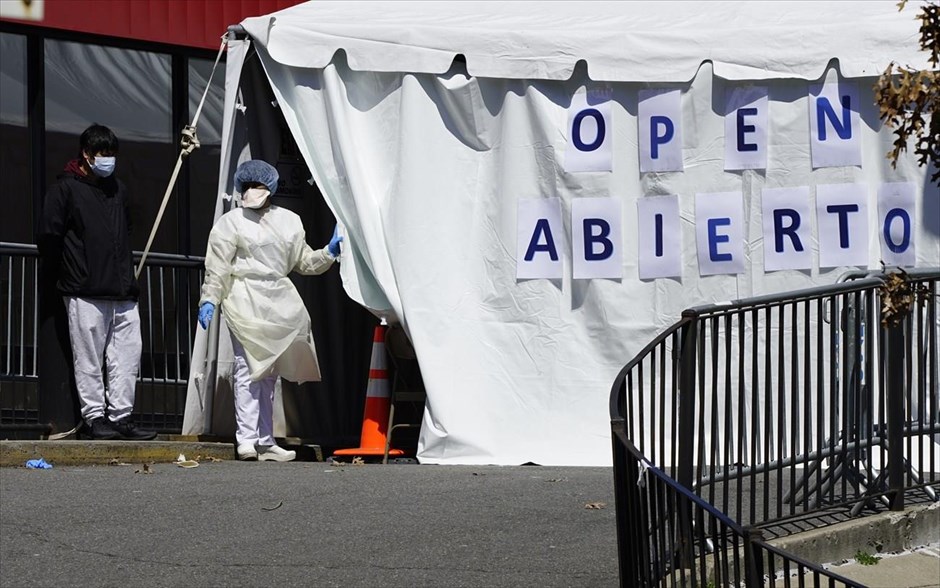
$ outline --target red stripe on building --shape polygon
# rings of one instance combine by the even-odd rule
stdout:
[[[300,3],[304,0],[48,0],[44,3],[43,20],[20,21],[6,18],[0,20],[73,31],[217,50],[228,26],[238,24],[246,18],[268,14]]]

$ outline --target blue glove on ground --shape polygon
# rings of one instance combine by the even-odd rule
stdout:
[[[340,252],[340,244],[344,238],[338,234],[338,225],[336,225],[334,229],[333,235],[328,245],[328,251],[334,258],[339,256]]]
[[[198,313],[198,323],[205,329],[207,329],[212,320],[214,314],[215,306],[212,302],[204,302],[200,307]]]

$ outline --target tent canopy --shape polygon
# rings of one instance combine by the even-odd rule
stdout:
[[[618,370],[687,307],[828,283],[857,267],[879,268],[884,251],[879,223],[881,186],[904,184],[911,214],[916,266],[940,266],[940,209],[921,167],[907,154],[895,169],[884,158],[894,139],[880,122],[871,86],[890,61],[921,68],[927,65],[917,42],[916,4],[899,13],[895,2],[315,2],[243,21],[250,40],[230,43],[225,118],[234,122],[253,115],[231,48],[251,44],[305,164],[346,234],[340,272],[347,295],[376,314],[401,321],[415,346],[428,396],[417,457],[424,463],[463,463],[591,465],[610,464],[609,392]],[[800,269],[766,269],[762,197],[765,189],[793,189],[804,215],[812,263]],[[767,161],[759,170],[726,167],[730,98],[758,87],[764,98]],[[810,110],[821,85],[854,95],[851,119],[841,111],[840,140],[849,124],[858,162],[818,165],[811,144],[816,138]],[[675,209],[671,248],[682,274],[653,279],[640,278],[640,209],[651,202],[669,202]],[[668,90],[680,164],[668,170],[641,171],[642,115],[651,91]],[[822,246],[834,232],[813,221],[819,201],[848,195],[858,200],[862,259],[820,264]],[[618,230],[616,275],[596,278],[576,274],[579,228],[574,216],[586,210],[605,217]],[[607,167],[579,171],[570,165],[572,115],[583,94],[603,111],[611,143]],[[741,250],[739,271],[702,272],[702,210],[726,201],[738,205],[733,244]],[[517,273],[528,237],[524,218],[535,210],[557,215],[557,239],[563,270],[553,278],[523,279]],[[223,156],[222,185],[236,161]],[[222,147],[231,142],[233,124],[226,123]]]
[[[726,79],[819,78],[832,58],[838,60],[842,73],[849,77],[873,76],[884,70],[887,58],[917,68],[927,68],[926,53],[919,51],[915,3],[900,12],[894,0],[851,2],[551,2],[310,2],[242,22],[246,30],[278,62],[292,67],[324,68],[339,51],[345,51],[352,71],[446,73],[457,55],[465,56],[469,76],[487,78],[564,80],[570,78],[578,61],[586,61],[589,78],[598,81],[686,82],[693,78],[704,60],[712,62],[715,74]]]

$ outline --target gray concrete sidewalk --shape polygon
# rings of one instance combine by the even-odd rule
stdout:
[[[849,579],[863,583],[871,588],[935,588],[940,586],[940,543],[895,554],[882,554],[875,564],[863,564],[853,560],[841,565],[830,566],[829,569]]]

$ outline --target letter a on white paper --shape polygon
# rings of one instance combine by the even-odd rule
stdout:
[[[547,199],[523,199],[518,202],[517,225],[517,279],[558,279],[563,277],[563,262],[562,253],[565,249],[564,230],[561,214],[561,200],[557,198]]]

